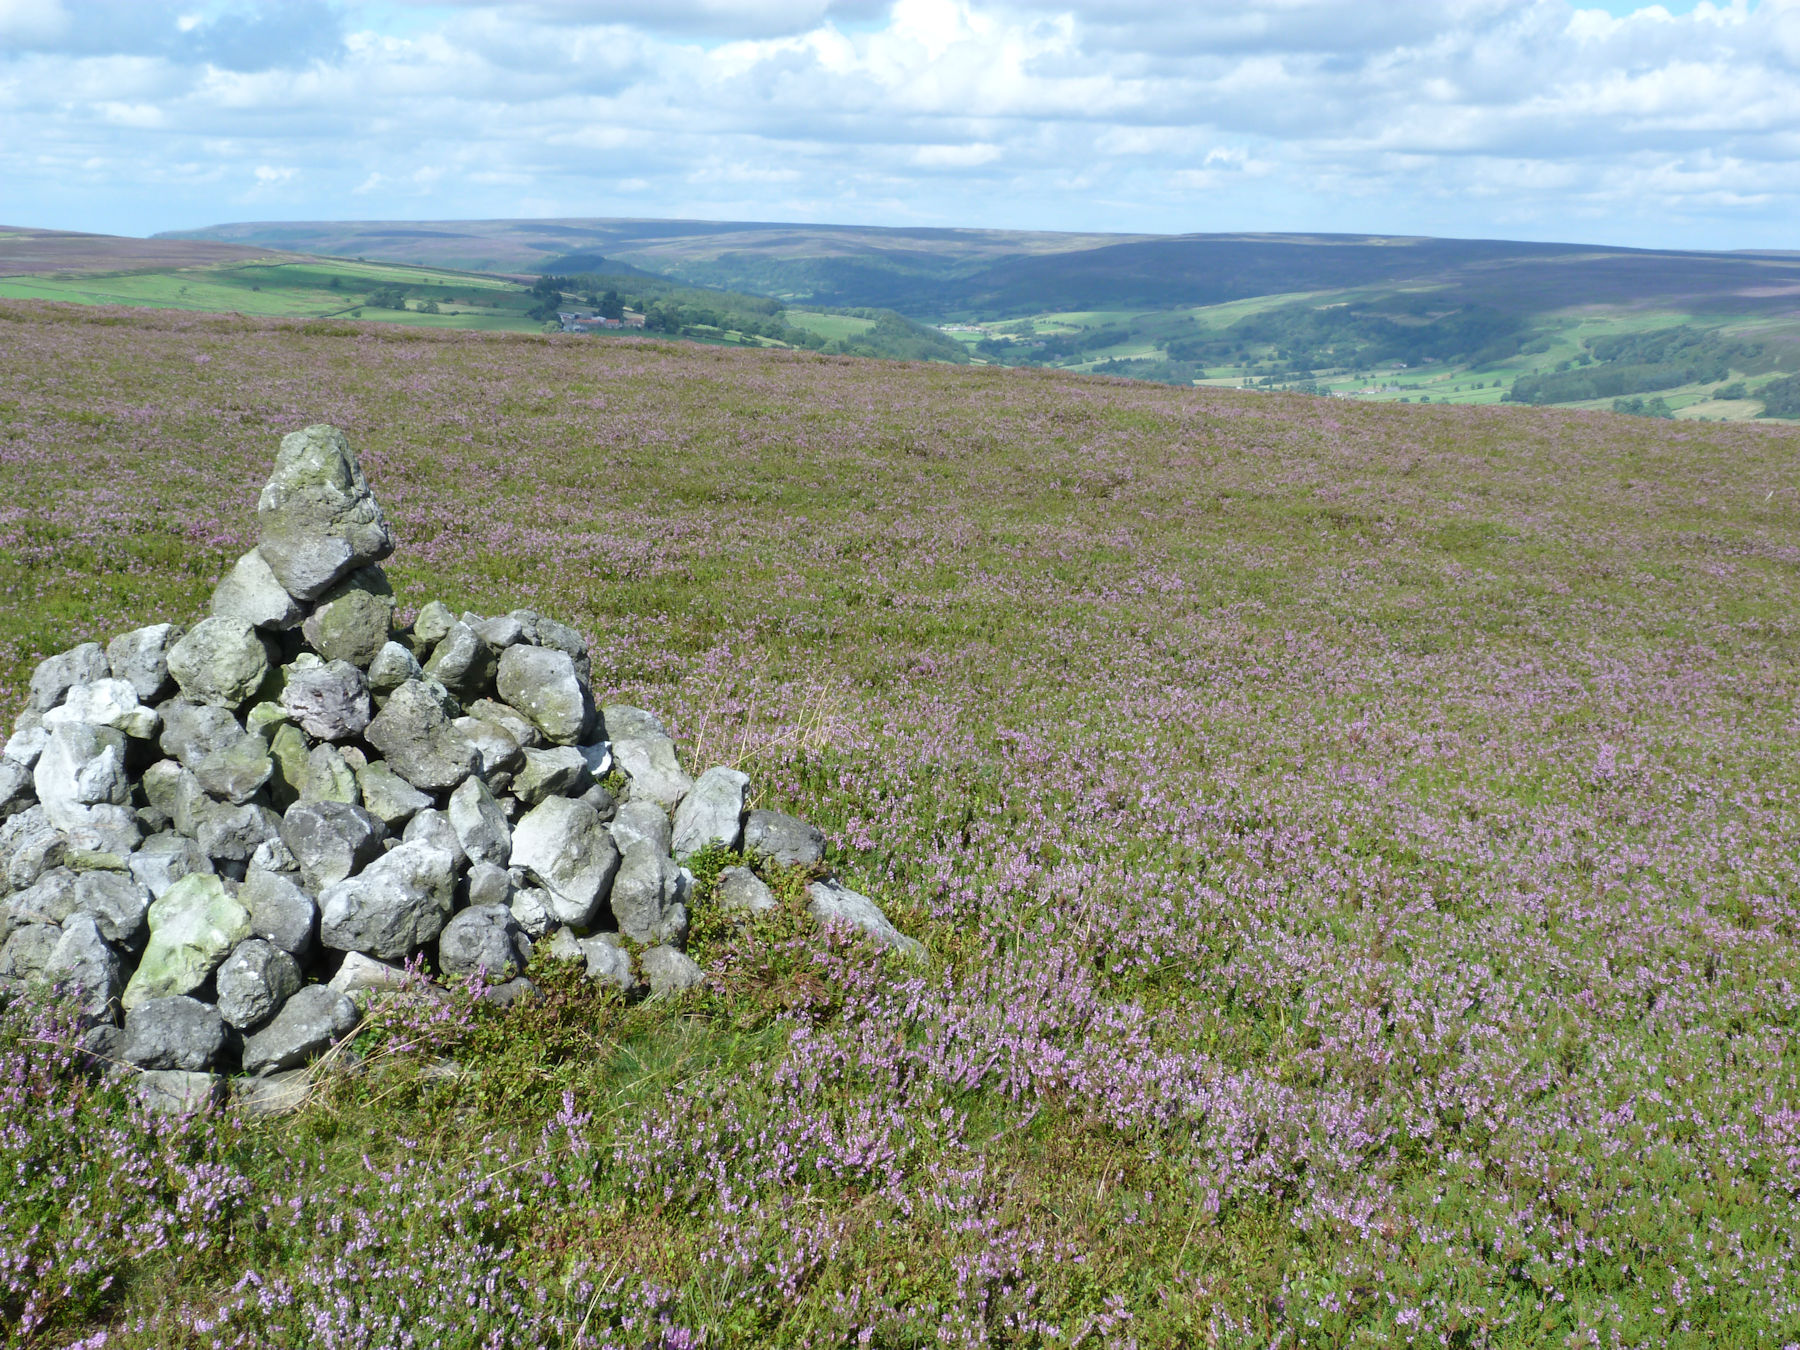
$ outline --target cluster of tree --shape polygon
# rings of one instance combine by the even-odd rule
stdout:
[[[539,302],[529,313],[534,318],[551,319],[574,298],[608,318],[622,318],[627,309],[645,315],[645,331],[677,337],[715,339],[732,332],[751,338],[764,338],[798,348],[893,359],[965,362],[969,359],[964,346],[934,329],[926,328],[889,310],[850,310],[848,315],[873,321],[873,327],[851,339],[831,340],[786,322],[784,302],[769,297],[705,289],[635,273],[623,275],[582,273],[537,277],[529,292]]]
[[[1759,392],[1759,396],[1765,405],[1761,417],[1778,418],[1800,418],[1800,375],[1791,375],[1768,383]]]
[[[1613,400],[1612,409],[1615,413],[1673,420],[1674,412],[1663,397],[1655,396],[1647,400],[1641,397],[1621,398]]]
[[[1206,364],[1223,364],[1242,359],[1253,348],[1272,348],[1286,372],[1299,377],[1319,369],[1361,369],[1391,363],[1421,364],[1430,361],[1451,361],[1479,366],[1510,357],[1525,347],[1528,329],[1524,318],[1479,305],[1465,304],[1446,309],[1429,295],[1406,295],[1371,303],[1352,302],[1321,307],[1301,302],[1248,316],[1218,333],[1168,343],[1170,358]]]
[[[406,289],[399,286],[389,286],[372,291],[364,302],[366,307],[399,310],[406,309]]]
[[[1509,401],[1542,405],[1611,398],[1620,399],[1695,383],[1725,380],[1734,362],[1742,367],[1762,355],[1761,345],[1729,341],[1714,333],[1683,326],[1668,329],[1595,338],[1585,344],[1591,363],[1542,375],[1519,377],[1506,396]]]

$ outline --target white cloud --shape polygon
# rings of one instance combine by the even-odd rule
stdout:
[[[231,181],[280,192],[285,209],[320,216],[510,215],[525,209],[605,215],[625,192],[640,213],[1148,230],[1292,228],[1490,234],[1502,218],[1536,235],[1711,246],[1788,245],[1800,189],[1800,0],[1700,4],[1686,14],[1648,6],[1624,17],[1560,0],[1254,0],[1177,6],[1146,0],[668,0],[654,9],[624,0],[388,5],[302,0],[167,5],[158,0],[0,0],[0,170],[11,219],[131,230],[198,224],[232,215]]]

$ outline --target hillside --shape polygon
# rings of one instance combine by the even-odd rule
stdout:
[[[257,538],[254,502],[278,435],[319,420],[345,427],[398,536],[394,589],[488,614],[523,603],[580,628],[600,698],[662,711],[688,765],[741,764],[773,805],[824,827],[839,871],[930,949],[924,966],[809,937],[782,912],[748,928],[696,913],[708,987],[675,1001],[630,1003],[540,959],[541,1003],[505,1012],[450,995],[386,1003],[291,1116],[148,1122],[69,1049],[80,1029],[12,1001],[0,1013],[3,1341],[47,1345],[255,1345],[902,1346],[1782,1345],[1800,1339],[1799,919],[1800,517],[1791,426],[1660,422],[1552,408],[1409,406],[797,352],[0,301],[0,593],[0,721],[19,714],[38,657],[157,616],[193,623],[216,576]]]
[[[940,327],[985,362],[1027,364],[1184,384],[1291,389],[1375,400],[1427,398],[1484,403],[1510,397],[1515,380],[1526,380],[1534,402],[1545,390],[1570,392],[1556,400],[1624,411],[1653,393],[1657,412],[1686,417],[1753,418],[1769,411],[1759,393],[1772,379],[1800,371],[1800,254],[1648,251],[1577,244],[1346,235],[1189,235],[1171,237],[630,220],[236,225],[185,234],[410,261],[504,257],[509,267],[557,271],[599,264],[777,300],[800,312],[879,307]],[[1680,369],[1599,384],[1543,381],[1596,358],[1588,344],[1652,329],[1709,334],[1740,357],[1714,378],[1676,379]]]

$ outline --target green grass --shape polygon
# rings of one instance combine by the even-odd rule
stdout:
[[[362,310],[361,317],[422,326],[510,331],[539,331],[541,324],[524,316],[531,303],[517,284],[498,277],[380,263],[322,260],[315,263],[249,263],[153,272],[0,278],[0,298],[242,314],[263,317],[330,318]],[[432,300],[445,312],[435,314],[366,305],[369,295],[394,286],[401,288],[415,307]]]
[[[831,340],[852,340],[875,328],[875,320],[792,308],[783,311],[783,319],[792,326]]]

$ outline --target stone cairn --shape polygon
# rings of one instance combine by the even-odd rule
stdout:
[[[343,433],[321,424],[286,436],[258,506],[260,541],[214,589],[210,616],[187,631],[164,622],[45,659],[31,677],[29,702],[0,758],[0,991],[56,986],[74,995],[89,1021],[83,1048],[131,1073],[152,1108],[181,1113],[221,1099],[227,1084],[249,1109],[278,1109],[302,1098],[307,1066],[353,1032],[371,996],[407,985],[406,962],[446,978],[484,973],[486,999],[504,1004],[533,994],[524,970],[536,942],[628,996],[661,996],[700,984],[705,975],[683,951],[695,878],[683,862],[711,844],[746,850],[755,862],[821,867],[825,838],[808,823],[773,810],[747,810],[748,777],[724,766],[690,777],[658,718],[634,706],[595,706],[588,648],[573,628],[525,609],[489,618],[426,603],[410,627],[394,631],[395,597],[378,563],[393,551],[391,532]],[[829,878],[809,884],[812,919],[862,930],[880,945],[919,953],[872,901]],[[751,867],[721,873],[715,902],[749,915],[777,903]]]

